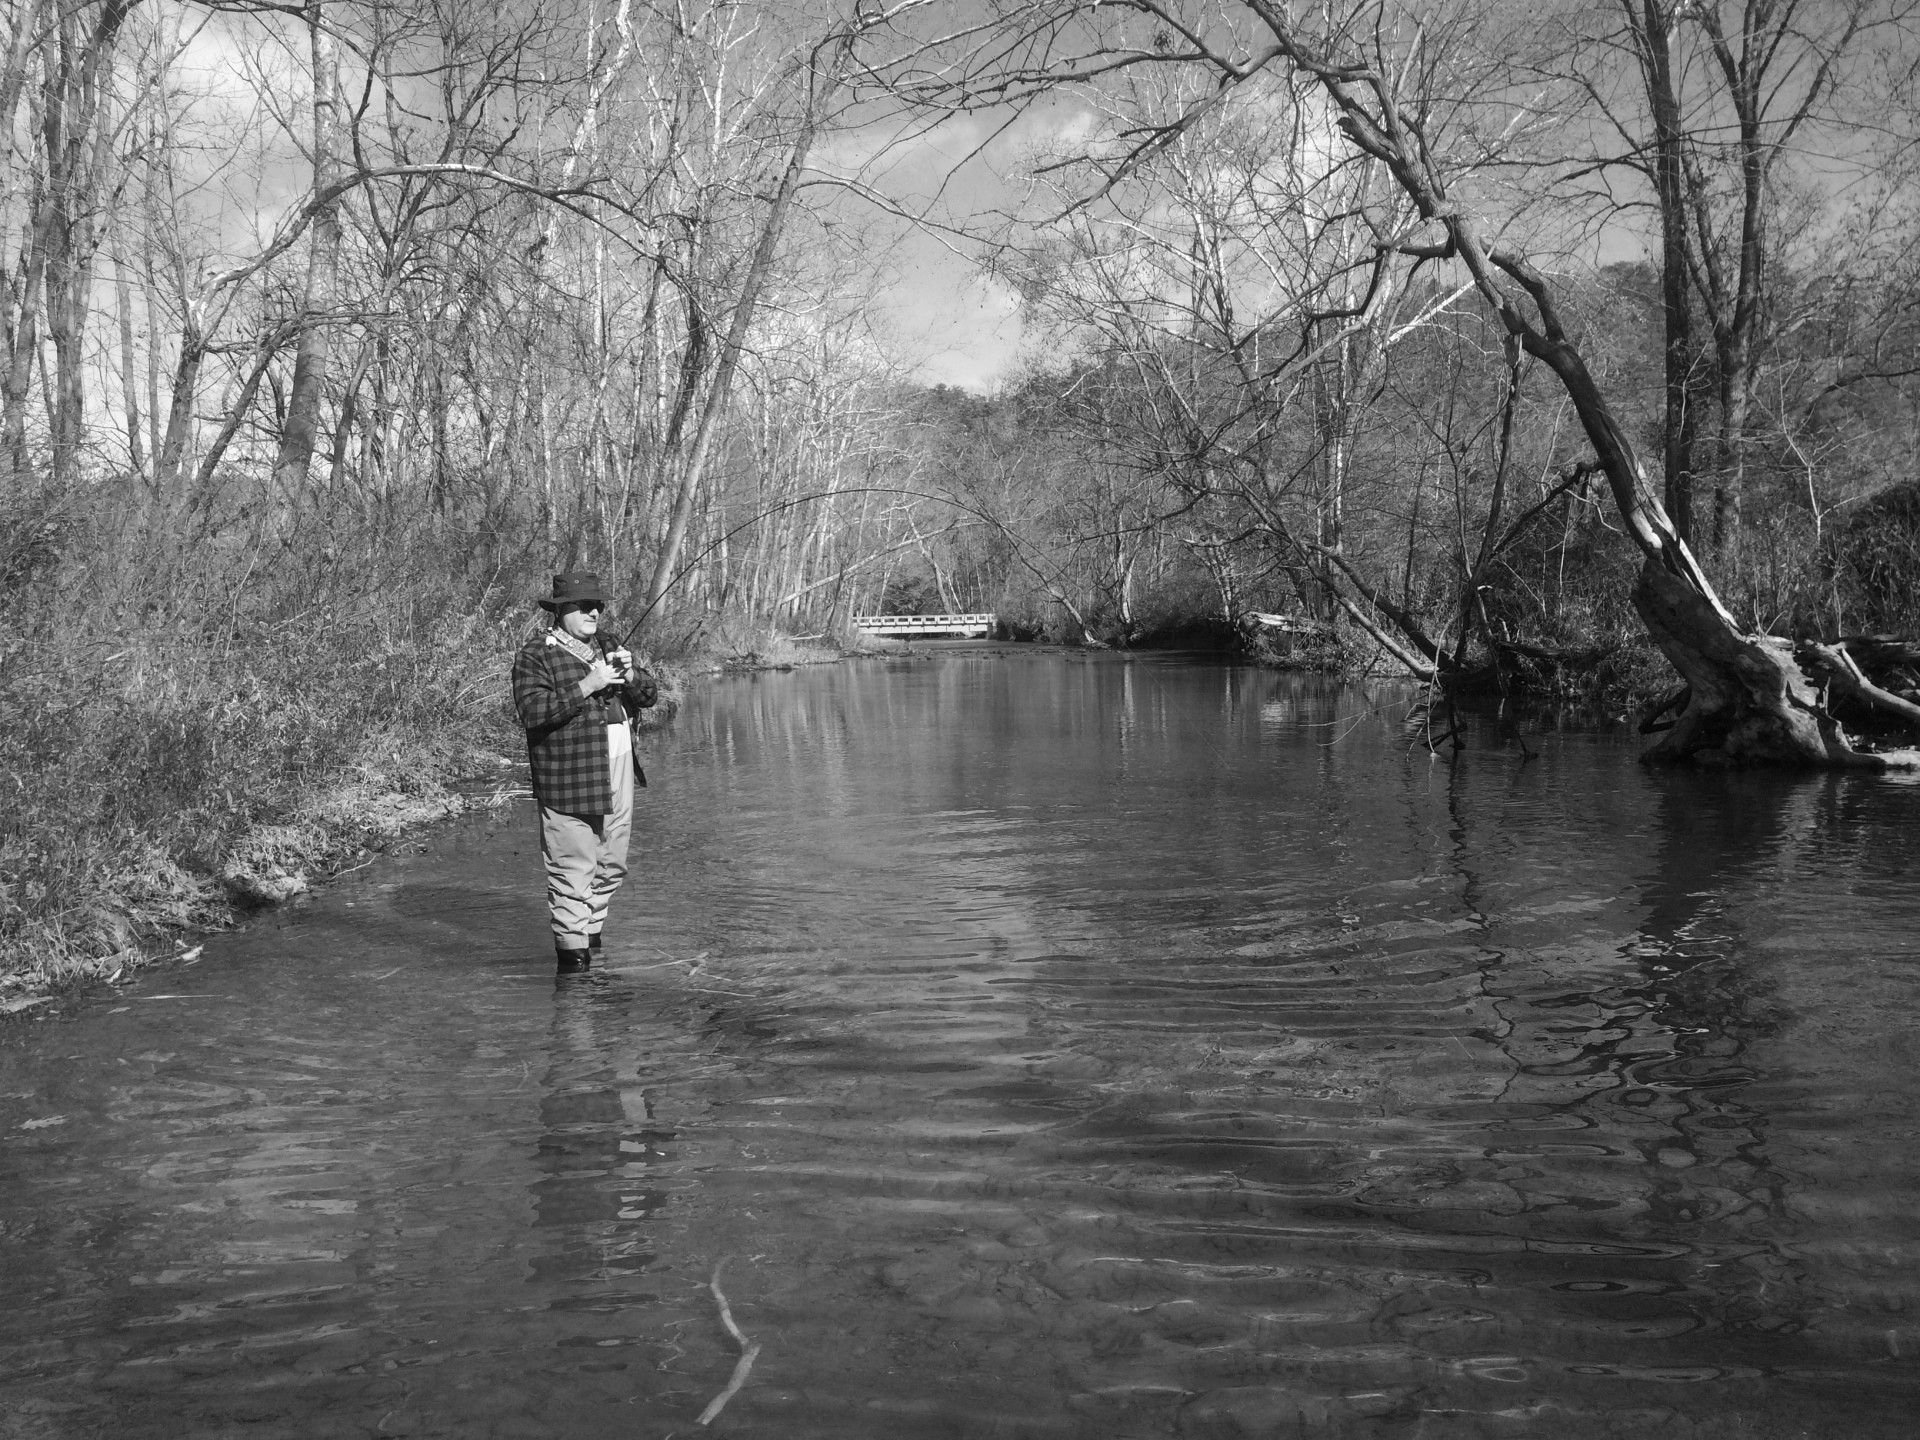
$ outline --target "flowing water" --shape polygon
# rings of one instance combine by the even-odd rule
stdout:
[[[1411,748],[1384,697],[1216,663],[965,650],[717,682],[651,746],[634,873],[591,977],[551,975],[529,802],[470,817],[167,971],[0,1028],[0,1438],[30,1437],[1190,1437],[1909,1437],[1919,1433],[1920,789],[1880,778],[1648,773],[1625,737],[1480,729],[1452,760]],[[741,1359],[718,1298],[756,1357],[710,1428],[695,1423]]]

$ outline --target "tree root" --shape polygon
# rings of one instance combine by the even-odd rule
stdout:
[[[1796,648],[1796,657],[1802,665],[1831,688],[1867,706],[1899,718],[1908,725],[1920,726],[1920,706],[1880,687],[1867,678],[1855,660],[1848,641],[1833,646],[1807,640]]]
[[[1645,708],[1641,714],[1637,729],[1639,734],[1646,735],[1673,729],[1675,722],[1671,721],[1660,723],[1662,717],[1670,712],[1685,711],[1691,699],[1691,686],[1683,685],[1676,690]]]
[[[1920,708],[1871,684],[1842,650],[1760,634],[1730,629],[1722,612],[1685,580],[1650,562],[1643,568],[1632,599],[1652,637],[1688,685],[1688,696],[1675,722],[1641,757],[1648,762],[1881,770],[1915,766],[1909,752],[1878,752],[1857,749],[1826,705],[1829,688],[1857,695],[1911,725],[1920,726]],[[1665,702],[1646,719],[1655,719],[1674,702]]]

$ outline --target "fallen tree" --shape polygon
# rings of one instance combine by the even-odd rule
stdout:
[[[1522,254],[1486,238],[1477,219],[1450,195],[1424,128],[1428,115],[1404,112],[1394,75],[1379,62],[1395,49],[1377,21],[1350,56],[1323,51],[1295,29],[1291,11],[1262,0],[1246,0],[1274,41],[1268,56],[1311,76],[1334,106],[1336,124],[1353,145],[1382,164],[1439,239],[1394,241],[1405,254],[1464,265],[1481,297],[1527,354],[1544,363],[1559,380],[1580,421],[1628,534],[1644,556],[1631,601],[1654,642],[1687,683],[1688,695],[1675,723],[1645,754],[1647,761],[1883,768],[1920,766],[1920,751],[1874,752],[1857,747],[1827,703],[1831,685],[1904,726],[1920,726],[1920,709],[1868,681],[1844,649],[1745,630],[1734,620],[1667,514],[1630,441],[1563,324],[1549,282]],[[1143,0],[1142,8],[1166,15],[1154,0]]]
[[[1873,752],[1857,747],[1828,706],[1828,686],[1839,681],[1852,696],[1907,724],[1920,723],[1920,711],[1866,681],[1841,650],[1745,630],[1734,620],[1666,512],[1625,431],[1569,337],[1546,278],[1519,253],[1486,239],[1471,212],[1450,197],[1418,118],[1403,113],[1393,76],[1378,65],[1323,53],[1296,31],[1289,12],[1262,0],[1247,1],[1275,41],[1269,55],[1312,76],[1335,107],[1337,125],[1353,145],[1383,164],[1428,224],[1441,232],[1437,241],[1393,241],[1408,255],[1464,265],[1480,295],[1524,350],[1553,371],[1577,414],[1628,534],[1644,557],[1631,600],[1650,636],[1688,685],[1688,697],[1675,723],[1643,757],[1657,763],[1769,764],[1871,768],[1920,767],[1920,751]]]

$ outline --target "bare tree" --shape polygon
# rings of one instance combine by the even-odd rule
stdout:
[[[309,204],[308,255],[297,320],[297,346],[275,469],[284,488],[303,487],[319,436],[321,402],[331,350],[331,335],[341,243],[339,168],[341,96],[337,37],[333,33],[325,0],[307,0],[303,18],[311,56],[311,198]]]
[[[1567,43],[1536,60],[1552,83],[1570,83],[1576,102],[1569,112],[1602,143],[1586,163],[1542,166],[1549,179],[1565,173],[1572,188],[1595,176],[1607,176],[1603,212],[1613,224],[1650,194],[1656,225],[1666,331],[1664,449],[1666,505],[1682,537],[1724,554],[1728,572],[1738,566],[1742,503],[1750,462],[1766,442],[1759,390],[1782,320],[1776,304],[1778,279],[1799,253],[1816,265],[1834,238],[1804,210],[1795,235],[1794,210],[1809,189],[1824,189],[1834,163],[1864,173],[1877,167],[1884,140],[1899,143],[1899,58],[1920,10],[1909,0],[1840,0],[1816,6],[1770,0],[1620,0],[1613,7],[1572,7],[1555,18],[1567,27]],[[1710,483],[1705,526],[1696,528],[1694,488]],[[1711,441],[1703,469],[1694,452],[1702,433]]]
[[[13,5],[5,71],[0,77],[0,118],[11,136],[19,98],[27,88],[27,59],[37,53],[41,82],[30,101],[38,158],[31,185],[24,249],[10,277],[6,330],[10,352],[0,396],[0,442],[16,475],[28,472],[27,419],[43,321],[56,358],[47,408],[51,473],[57,483],[72,483],[85,420],[83,342],[104,202],[102,187],[111,175],[107,103],[115,49],[134,0],[105,0],[46,11],[38,4]]]
[[[1920,709],[1878,690],[1838,650],[1747,631],[1734,619],[1672,522],[1639,459],[1630,433],[1597,383],[1563,313],[1559,288],[1514,237],[1519,214],[1510,200],[1475,190],[1473,180],[1536,114],[1505,52],[1511,33],[1495,7],[1479,3],[1405,8],[1369,0],[1308,13],[1261,0],[1222,5],[1217,15],[1155,0],[1100,5],[1048,1],[997,6],[1001,40],[970,66],[950,47],[943,70],[922,44],[894,77],[899,94],[935,104],[998,103],[1072,84],[1092,85],[1130,67],[1179,63],[1203,69],[1215,85],[1172,122],[1143,124],[1116,165],[1121,172],[1172,141],[1256,77],[1277,66],[1312,82],[1347,144],[1380,163],[1413,212],[1405,226],[1384,226],[1375,243],[1385,252],[1448,267],[1465,278],[1519,348],[1554,374],[1578,417],[1628,536],[1644,557],[1632,600],[1653,639],[1689,684],[1677,723],[1650,749],[1649,758],[1879,767],[1895,761],[1855,748],[1827,706],[1827,686],[1837,685],[1904,718],[1920,718]],[[1920,755],[1903,751],[1897,763],[1920,763]]]

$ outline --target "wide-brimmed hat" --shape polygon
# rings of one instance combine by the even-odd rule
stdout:
[[[553,595],[537,599],[539,604],[550,611],[558,612],[563,606],[585,602],[607,603],[608,598],[597,574],[589,571],[570,571],[553,576]]]

